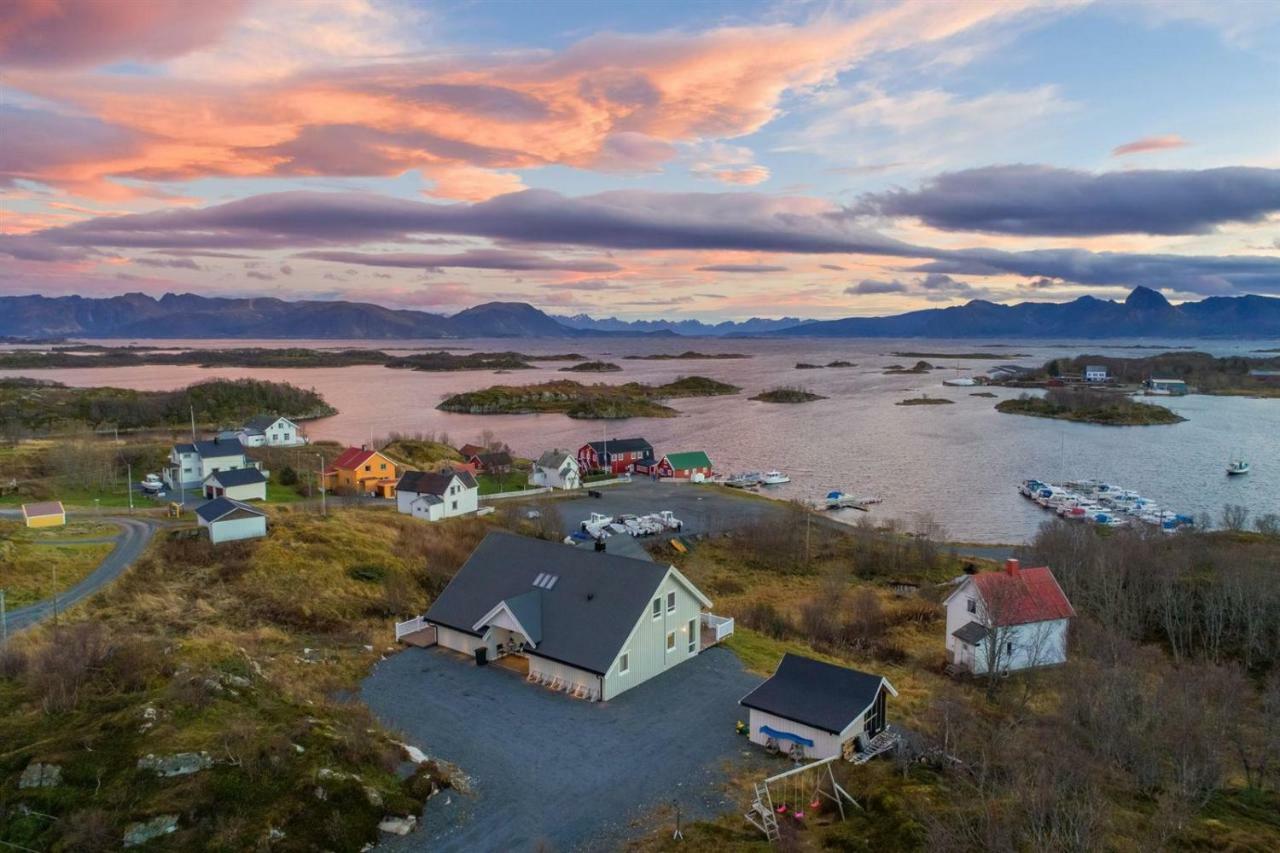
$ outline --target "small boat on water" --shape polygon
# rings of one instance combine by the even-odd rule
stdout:
[[[141,480],[139,485],[144,492],[151,494],[155,494],[164,490],[164,484],[161,478],[156,473],[149,473]]]
[[[1249,473],[1250,469],[1250,463],[1242,458],[1236,458],[1229,462],[1226,468],[1226,474],[1229,476],[1239,476]]]
[[[825,501],[826,509],[833,510],[851,508],[869,512],[869,506],[882,502],[880,498],[867,496],[861,497],[846,494],[838,490],[828,492]]]
[[[957,387],[973,387],[978,384],[974,378],[970,377],[956,377],[958,378],[945,379],[941,382],[944,386]]]
[[[764,485],[776,485],[790,483],[790,477],[777,470],[771,470],[764,474],[760,481]]]
[[[724,480],[724,485],[736,488],[751,488],[760,485],[764,479],[762,475],[756,472],[749,472],[751,473],[735,474],[731,475]]]

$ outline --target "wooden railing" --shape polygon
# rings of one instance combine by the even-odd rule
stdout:
[[[706,630],[714,632],[715,642],[720,642],[732,635],[734,631],[734,619],[730,617],[724,617],[708,613],[701,613],[701,624]]]
[[[405,636],[416,632],[425,628],[427,624],[421,615],[410,620],[396,623],[395,628],[395,639],[398,641]]]

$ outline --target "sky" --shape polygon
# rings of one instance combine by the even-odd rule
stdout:
[[[0,6],[0,294],[111,296],[128,292],[355,300],[447,314],[486,301],[525,301],[555,314],[706,320],[877,315],[984,299],[1006,302],[1122,297],[1135,285],[1153,287],[1174,301],[1246,294],[1280,295],[1280,3],[1263,0],[1067,0],[812,2],[525,2],[370,0],[11,0]]]

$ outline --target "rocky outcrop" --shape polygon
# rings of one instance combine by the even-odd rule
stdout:
[[[198,753],[192,752],[178,753],[167,756],[157,756],[150,754],[138,760],[137,764],[138,770],[150,770],[162,777],[172,777],[188,775],[207,769],[213,765],[213,759],[203,751]]]
[[[61,767],[58,765],[33,762],[26,767],[19,778],[19,788],[25,789],[32,788],[53,787],[61,784]]]

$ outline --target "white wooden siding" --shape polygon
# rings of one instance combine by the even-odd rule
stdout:
[[[655,593],[646,603],[643,611],[621,652],[611,665],[605,679],[605,699],[612,699],[627,690],[697,655],[700,647],[700,622],[701,602],[669,571]],[[666,649],[666,638],[669,631],[675,631],[676,647],[670,653]],[[622,674],[619,670],[622,653],[629,656],[629,671]],[[657,619],[652,618],[652,598],[660,598],[660,613]],[[676,608],[668,613],[667,594],[676,592]]]
[[[437,643],[441,646],[470,656],[474,654],[475,650],[484,645],[481,638],[448,627],[437,625]]]

